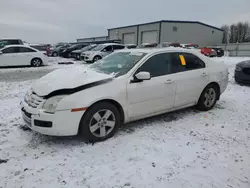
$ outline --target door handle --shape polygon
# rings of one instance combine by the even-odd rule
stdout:
[[[170,79],[169,78],[166,82],[165,80],[165,84],[172,84],[174,81]]]
[[[208,74],[204,72],[200,75],[203,77],[206,77]]]

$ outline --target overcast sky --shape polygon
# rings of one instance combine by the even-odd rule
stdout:
[[[223,24],[228,24],[239,21],[250,21],[250,0],[211,0],[207,1],[199,0],[0,0],[0,38],[10,37],[19,38],[34,43],[54,43],[60,41],[64,41],[73,42],[78,38],[100,36],[107,35],[107,29],[109,28],[128,25],[161,20],[180,20],[199,21],[219,27]]]

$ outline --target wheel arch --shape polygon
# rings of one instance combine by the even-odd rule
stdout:
[[[113,99],[103,99],[99,100],[90,105],[88,108],[89,109],[94,105],[98,104],[96,103],[107,102],[113,104],[118,110],[121,116],[121,123],[124,123],[125,121],[125,113],[123,108],[121,104],[115,100]]]

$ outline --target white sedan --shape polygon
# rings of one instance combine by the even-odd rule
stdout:
[[[37,81],[27,93],[21,104],[22,114],[27,126],[36,131],[48,135],[66,136],[79,134],[86,140],[91,142],[102,141],[113,136],[116,130],[121,124],[148,117],[188,107],[195,106],[200,110],[206,111],[212,109],[222,93],[225,91],[228,83],[228,69],[224,66],[214,62],[201,54],[191,50],[164,48],[162,49],[139,49],[123,50],[115,52],[87,68],[83,67],[77,67],[70,69],[63,69],[52,72]]]
[[[20,45],[10,45],[9,46],[5,46],[5,47],[0,49],[0,67],[17,66],[32,66],[37,67],[48,64],[48,59],[47,55],[40,51],[34,48],[28,46]]]

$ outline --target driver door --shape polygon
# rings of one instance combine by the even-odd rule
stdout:
[[[176,84],[171,80],[171,58],[170,54],[166,53],[161,53],[155,55],[151,57],[136,71],[135,75],[140,72],[149,72],[151,76],[151,79],[138,82],[129,82],[127,85],[127,93],[129,105],[128,109],[128,113],[130,118],[130,120],[134,120],[139,119],[153,115],[163,113],[173,108],[175,93]],[[132,81],[133,77],[132,75],[131,79]]]
[[[108,55],[113,52],[113,46],[111,45],[106,46],[103,50],[102,49],[100,54],[102,58],[103,57],[104,57]]]

